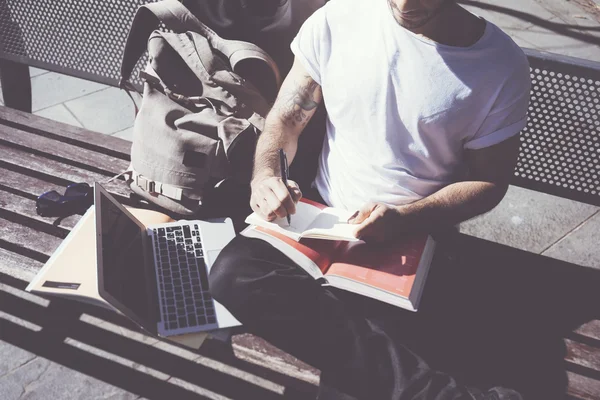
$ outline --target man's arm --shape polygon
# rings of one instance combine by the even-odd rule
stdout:
[[[283,83],[273,107],[266,118],[265,127],[258,141],[254,161],[253,178],[251,184],[252,193],[251,200],[251,208],[264,218],[269,220],[295,213],[295,204],[302,195],[294,181],[288,181],[293,197],[289,193],[281,178],[281,172],[279,166],[278,149],[283,148],[290,163],[294,159],[297,149],[299,136],[304,128],[315,112],[318,105],[322,98],[321,88],[308,74],[297,59]]]
[[[357,236],[368,239],[381,240],[392,238],[406,233],[434,231],[443,227],[451,226],[491,210],[500,202],[506,193],[515,168],[519,146],[519,135],[515,136],[493,146],[477,150],[466,150],[466,159],[469,169],[469,180],[452,184],[427,197],[408,205],[391,207],[380,204],[366,204],[350,222],[360,224],[357,228]]]

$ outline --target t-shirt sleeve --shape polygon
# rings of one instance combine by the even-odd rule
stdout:
[[[315,82],[322,86],[322,72],[321,67],[329,52],[330,34],[326,16],[327,4],[316,11],[306,20],[293,40],[291,44],[291,49],[296,58],[299,59],[306,70]]]
[[[517,134],[526,126],[531,84],[529,66],[525,58],[525,62],[510,75],[505,81],[500,89],[491,109],[477,130],[476,133],[465,142],[464,148],[473,150],[485,148],[499,143]]]

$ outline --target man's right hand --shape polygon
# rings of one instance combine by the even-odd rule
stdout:
[[[265,121],[264,129],[258,138],[254,160],[253,177],[251,184],[251,197],[250,204],[253,211],[268,221],[294,214],[296,210],[296,203],[301,199],[302,195],[297,183],[288,180],[288,188],[278,175],[281,171],[278,149],[285,149],[290,164],[292,163],[297,149],[298,139],[305,126],[313,115],[322,99],[322,91],[320,85],[313,80],[299,60],[296,60],[282,85],[275,102]]]
[[[250,203],[252,210],[266,220],[271,221],[277,218],[284,218],[287,214],[293,215],[296,211],[296,203],[301,199],[302,194],[297,183],[291,180],[287,181],[288,186],[285,185],[280,177],[271,177],[255,179],[251,182],[251,196]]]

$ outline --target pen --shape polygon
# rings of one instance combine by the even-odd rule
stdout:
[[[289,189],[288,184],[288,180],[289,168],[286,155],[283,149],[279,149],[279,154],[280,166],[281,178],[291,196],[291,192]],[[289,226],[291,223],[291,217],[288,211],[287,216],[287,220]]]

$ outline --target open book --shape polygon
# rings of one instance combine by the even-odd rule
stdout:
[[[251,226],[242,232],[244,236],[262,239],[268,242],[286,255],[316,279],[325,278],[329,285],[379,300],[412,311],[417,311],[433,256],[436,242],[428,235],[420,235],[386,244],[371,244],[360,241],[340,241],[309,239],[296,240],[278,230],[263,226]]]
[[[255,213],[252,214],[246,218],[245,222],[251,225],[260,226],[276,231],[297,241],[303,238],[308,238],[353,241],[358,241],[354,233],[356,225],[348,224],[347,221],[352,216],[351,212],[345,210],[328,207],[319,203],[303,198],[296,205],[296,213],[291,216],[291,224],[288,225],[286,218],[278,218],[271,222],[265,220]]]

